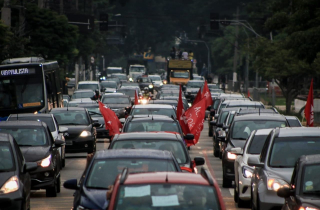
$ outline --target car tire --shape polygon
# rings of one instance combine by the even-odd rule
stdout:
[[[57,179],[55,176],[54,181],[54,186],[50,187],[49,186],[46,190],[46,197],[56,197],[57,195]]]
[[[214,148],[213,147],[214,152],[214,156],[217,157],[219,157],[219,151],[218,151]]]
[[[223,188],[228,188],[232,187],[232,180],[228,179],[225,174],[225,169],[223,166],[223,185],[222,183]]]
[[[219,159],[222,159],[222,153],[219,149],[218,154],[219,152]]]
[[[236,184],[234,187],[234,202],[237,203],[238,202],[238,198],[239,196],[236,189]]]
[[[212,137],[213,136],[212,127],[213,126],[209,126],[208,135],[210,137]]]
[[[61,164],[62,168],[65,167],[65,157],[61,160]]]
[[[61,177],[60,175],[57,181],[57,193],[60,193],[61,189]]]
[[[253,197],[253,193],[251,189],[251,197],[250,202],[251,200],[250,204],[251,202],[251,210],[256,210],[256,208],[254,204]]]

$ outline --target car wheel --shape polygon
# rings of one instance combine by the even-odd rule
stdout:
[[[56,197],[57,195],[57,179],[55,176],[54,181],[54,186],[50,187],[49,186],[46,190],[46,197]]]
[[[239,196],[236,189],[236,184],[234,187],[234,202],[237,203],[238,201],[238,196]]]
[[[65,167],[65,157],[61,160],[61,164],[62,168]]]
[[[219,152],[219,158],[222,159],[222,153],[219,149],[218,154]]]
[[[237,197],[238,207],[240,208],[249,207],[250,206],[250,202],[243,200],[239,197],[240,195],[241,194],[237,193]],[[238,190],[239,192],[239,188],[238,186]]]
[[[215,157],[219,157],[219,151],[214,148],[213,151],[214,149],[214,155]]]
[[[253,194],[251,189],[251,200],[250,198],[251,204],[251,210],[256,210],[253,199]]]
[[[223,186],[222,184],[223,188],[230,188],[232,185],[232,181],[227,178],[225,173],[225,169],[223,166]]]
[[[60,193],[61,189],[61,177],[60,175],[57,181],[57,193]]]

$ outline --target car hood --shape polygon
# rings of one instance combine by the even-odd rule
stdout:
[[[22,153],[25,158],[26,162],[35,162],[43,159],[47,157],[50,153],[50,146],[31,146],[27,147],[23,146],[20,146],[20,149]]]
[[[9,172],[1,172],[0,175],[0,186],[4,186],[2,185],[10,178],[15,175],[15,171],[11,171]]]
[[[270,177],[279,178],[287,182],[288,183],[290,183],[294,167],[293,169],[293,167],[291,168],[268,168],[271,169],[266,172],[269,178]]]
[[[103,209],[105,201],[106,201],[106,194],[107,190],[95,189],[90,189],[83,187],[82,197],[81,202],[82,205],[87,206],[89,206],[85,204],[88,202],[89,199],[90,206],[94,206],[91,204],[94,204],[95,208],[99,209]]]
[[[228,143],[228,149],[230,147],[231,148],[235,147],[239,147],[243,149],[244,146],[246,142],[246,140],[231,140],[229,145]]]

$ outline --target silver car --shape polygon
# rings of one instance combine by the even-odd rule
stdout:
[[[319,128],[315,127],[289,127],[285,128],[276,128],[272,130],[264,145],[259,158],[255,157],[248,157],[248,165],[255,166],[252,176],[251,183],[251,195],[252,209],[266,210],[281,209],[285,201],[284,198],[278,197],[277,194],[278,189],[289,186],[295,164],[299,157],[303,155],[320,154],[320,135]]]
[[[247,162],[249,157],[259,157],[263,146],[266,140],[272,129],[260,129],[258,130],[254,130],[249,137],[245,144],[244,148],[237,147],[231,149],[231,153],[237,155],[234,165],[235,176],[234,195],[234,199],[237,204],[238,202],[238,207],[240,208],[249,206],[249,202],[251,198],[251,179],[254,167],[249,166]]]

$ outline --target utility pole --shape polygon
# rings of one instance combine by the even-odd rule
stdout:
[[[237,82],[237,74],[236,69],[237,71],[238,54],[238,41],[239,27],[240,26],[236,25],[235,34],[236,39],[235,42],[234,54],[233,69],[233,89],[234,87],[235,82]],[[239,19],[239,5],[237,8],[236,20],[238,21]],[[234,90],[235,92],[235,89]]]
[[[4,4],[1,10],[1,19],[4,23],[6,26],[11,27],[11,15],[10,0],[4,0]]]

